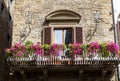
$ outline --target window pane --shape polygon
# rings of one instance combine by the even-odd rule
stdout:
[[[61,30],[55,30],[55,43],[60,44],[70,44],[72,41],[72,30],[70,29],[65,29]]]
[[[60,44],[62,44],[62,30],[55,30],[55,43]]]

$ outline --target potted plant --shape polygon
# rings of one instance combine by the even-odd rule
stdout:
[[[60,52],[63,48],[61,44],[54,44],[50,45],[50,55],[54,56],[58,56]]]
[[[25,49],[26,53],[25,51],[25,57],[28,57],[33,55],[34,47],[33,43],[30,41],[26,41],[25,44]]]
[[[105,58],[109,56],[109,51],[107,49],[107,43],[101,43],[99,44],[100,48],[99,53],[101,57],[105,57]]]
[[[88,52],[88,56],[91,58],[95,57],[97,55],[100,48],[99,43],[97,42],[92,42],[88,43],[88,50],[87,48]]]
[[[46,44],[45,44],[41,46],[43,47],[42,48],[44,52],[43,51],[44,55],[45,56],[50,55],[49,49],[50,51],[50,45]]]
[[[110,53],[112,57],[114,57],[118,55],[118,51],[119,51],[118,45],[112,42],[108,42],[110,43],[107,43],[106,50]]]
[[[68,46],[70,50],[69,51],[69,52],[71,59],[74,59],[83,54],[83,50],[80,43],[76,43],[72,44],[68,44],[70,45]]]
[[[7,57],[10,57],[6,59],[12,61],[13,61],[12,64],[17,65],[21,63],[19,62],[24,60],[20,58],[23,58],[24,57],[25,51],[25,45],[20,43],[14,43],[16,44],[12,45],[12,47],[7,49],[6,50]]]

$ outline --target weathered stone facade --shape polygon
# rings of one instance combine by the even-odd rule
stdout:
[[[80,27],[83,27],[83,39],[84,43],[86,43],[90,41],[97,41],[101,42],[108,41],[114,41],[114,30],[110,30],[112,29],[113,20],[112,19],[113,15],[111,14],[112,12],[112,5],[111,0],[13,0],[9,5],[7,0],[5,0],[6,6],[6,13],[8,12],[7,8],[9,8],[10,12],[11,16],[12,14],[13,23],[13,27],[12,27],[12,23],[10,24],[12,28],[8,28],[9,25],[7,19],[8,21],[8,15],[6,14],[7,15],[3,18],[4,19],[0,18],[0,40],[4,42],[0,42],[0,57],[4,57],[1,59],[0,58],[0,62],[4,62],[0,64],[0,77],[1,81],[4,81],[2,80],[5,74],[4,73],[4,69],[3,69],[5,64],[4,61],[5,61],[4,48],[11,44],[6,41],[8,41],[7,38],[12,35],[12,39],[9,39],[10,41],[12,40],[12,43],[19,42],[25,42],[26,40],[30,40],[36,42],[41,41],[41,34],[42,26],[45,20],[45,17],[52,12],[63,9],[66,10],[70,10],[75,12],[81,15],[81,20],[79,23]],[[95,22],[95,13],[96,13],[100,14],[99,18]],[[116,76],[112,76],[115,77],[113,80],[117,81]],[[8,30],[7,31],[7,32],[4,31]],[[1,1],[0,3],[1,5]]]
[[[47,15],[52,12],[63,9],[70,10],[76,12],[81,15],[81,20],[79,23],[80,26],[83,27],[83,38],[84,43],[91,41],[102,41],[100,42],[107,41],[114,41],[114,31],[112,30],[110,30],[112,26],[113,22],[112,17],[112,5],[111,0],[74,0],[26,0],[15,0],[12,2],[11,11],[13,19],[13,34],[12,39],[13,37],[13,43],[18,42],[23,42],[27,40],[31,40],[35,42],[37,41],[41,41],[41,33],[42,25],[44,22]],[[95,15],[96,11],[99,15],[100,14],[99,18],[97,22],[95,20]]]

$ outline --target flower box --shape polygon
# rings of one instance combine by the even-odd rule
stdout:
[[[18,43],[14,44],[11,48],[6,49],[6,53],[8,58],[10,57],[12,57],[8,60],[11,61],[11,64],[18,65],[25,64],[21,61],[26,61],[25,65],[26,64],[31,65],[37,62],[34,61],[40,62],[38,61],[45,61],[45,59],[49,60],[50,61],[56,60],[55,64],[59,64],[59,61],[63,61],[62,64],[69,64],[69,60],[71,61],[84,59],[85,60],[90,59],[99,60],[99,58],[107,59],[108,58],[112,58],[116,57],[119,58],[119,50],[118,45],[112,42],[104,43],[93,42],[86,44],[82,44],[78,43],[70,44],[66,47],[66,45],[57,44],[47,45],[49,44],[42,45],[38,42],[36,43],[28,42],[24,44]],[[68,59],[67,61],[65,60]]]

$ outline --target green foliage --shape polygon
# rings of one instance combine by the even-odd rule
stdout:
[[[64,49],[62,50],[66,50],[67,47],[66,44],[63,44],[62,48]]]
[[[12,47],[5,50],[6,52],[6,57],[10,57],[11,56],[15,57],[17,56],[21,57],[23,56],[28,57],[29,55],[38,54],[42,54],[43,52],[42,53],[43,49],[45,54],[54,54],[58,55],[59,53],[59,51],[63,51],[66,50],[67,47],[69,51],[69,55],[70,54],[74,56],[74,54],[77,55],[85,56],[89,56],[91,54],[98,54],[98,56],[103,57],[107,57],[111,55],[112,57],[113,53],[115,54],[119,54],[120,57],[120,51],[118,49],[117,45],[114,43],[109,42],[107,43],[98,43],[94,42],[87,44],[80,44],[78,43],[70,44],[67,46],[64,44],[54,44],[50,45],[46,44],[42,45],[38,42],[36,43],[34,43],[30,41],[26,41],[25,44],[17,43],[12,46],[10,46]],[[91,51],[92,49],[92,53]]]
[[[10,49],[6,49],[5,52],[6,52],[6,56],[7,58],[11,56],[11,54]]]
[[[26,47],[29,47],[32,43],[33,45],[32,41],[26,41],[25,44]]]
[[[99,53],[100,53],[102,57],[108,57],[109,55],[109,51],[107,51],[106,46],[107,48],[107,43],[101,43],[99,44],[100,48]]]
[[[42,45],[42,48],[46,50],[49,49],[50,49],[50,45],[46,44]]]
[[[89,45],[82,44],[81,47],[83,49],[84,53],[86,53],[87,55],[88,51]]]
[[[32,53],[34,51],[31,47],[33,43],[31,42],[33,41],[26,41],[25,44],[25,45],[26,50],[25,48],[26,52],[25,55],[24,53],[25,57]]]

